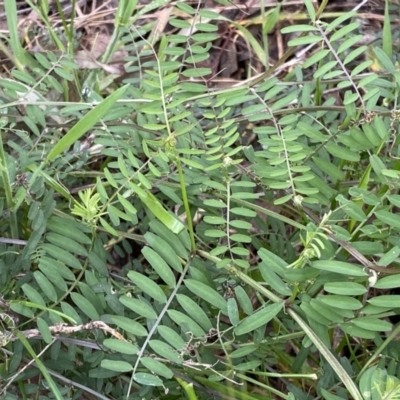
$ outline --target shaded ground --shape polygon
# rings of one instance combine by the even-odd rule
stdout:
[[[223,2],[205,0],[199,6],[198,2],[188,2],[192,7],[213,10],[235,23],[222,22],[218,24],[219,39],[215,41],[210,58],[200,65],[210,67],[213,72],[207,78],[211,85],[220,87],[233,85],[261,73],[280,59],[287,49],[286,43],[290,36],[281,34],[280,30],[284,27],[293,24],[306,23],[308,18],[303,1],[294,0],[277,2],[268,0],[263,3],[255,0]],[[76,5],[74,22],[75,36],[75,58],[81,69],[95,69],[102,68],[106,73],[113,74],[117,80],[125,77],[124,58],[127,52],[123,48],[113,56],[107,65],[101,64],[98,59],[104,52],[112,34],[114,17],[119,1],[91,1],[79,0]],[[49,23],[58,30],[64,31],[63,20],[71,18],[71,1],[60,3],[61,8],[57,7],[57,2],[52,2],[47,14],[43,9],[32,10],[25,2],[18,2],[19,30],[24,46],[31,51],[57,50],[43,21],[48,18]],[[371,44],[381,37],[384,8],[384,1],[369,0],[360,2],[354,1],[329,1],[324,12],[325,20],[356,8],[361,25],[365,44]],[[167,23],[171,13],[179,13],[179,10],[173,10],[168,6],[148,11],[138,19],[138,26],[152,22],[159,33],[168,34],[178,30]],[[298,63],[303,61],[310,54],[305,51],[294,56],[278,68],[276,73],[282,78]],[[7,36],[7,25],[4,6],[0,4],[0,32]],[[391,0],[393,23],[398,24],[400,20],[399,2]],[[0,61],[4,72],[9,70],[7,55],[2,52]],[[141,0],[136,8],[140,10],[151,5],[151,1]],[[399,47],[399,40],[396,36],[393,43]],[[244,27],[247,32],[240,31],[239,27]],[[249,43],[250,38],[255,43]]]

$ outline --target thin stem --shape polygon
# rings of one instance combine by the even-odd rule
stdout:
[[[169,297],[165,305],[154,324],[150,330],[140,350],[137,355],[137,359],[135,364],[133,368],[132,375],[130,380],[126,399],[128,400],[132,386],[133,382],[133,378],[139,365],[140,360],[144,353],[150,340],[160,324],[162,319],[168,310],[170,305],[175,298],[178,291],[184,279],[189,268],[191,263],[191,259],[189,259],[178,281],[176,286]]]
[[[179,158],[177,157],[176,165],[179,173],[181,191],[182,195],[182,199],[183,201],[186,214],[186,218],[190,237],[191,244],[191,248],[192,252],[196,252],[196,245],[194,233],[194,229],[192,220],[192,216],[190,211],[190,207],[186,190],[185,182],[183,173]]]

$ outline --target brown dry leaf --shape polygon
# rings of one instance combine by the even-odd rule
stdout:
[[[152,30],[149,38],[149,42],[153,45],[158,42],[163,32],[169,21],[172,10],[172,7],[168,7],[161,10],[157,13],[157,21]]]
[[[92,58],[96,59],[102,55],[106,50],[111,39],[110,35],[103,33],[97,33],[91,37],[86,35],[84,44],[90,53]],[[113,54],[112,62],[122,62],[127,54],[124,50],[119,50]]]
[[[103,33],[97,33],[92,39],[88,37],[85,38],[85,42],[91,44],[88,49],[80,50],[75,53],[75,61],[80,68],[85,69],[102,69],[108,73],[120,76],[125,73],[124,64],[124,60],[127,55],[126,51],[122,49],[114,53],[109,64],[104,64],[96,60],[105,52],[110,40],[110,35]]]
[[[122,62],[110,64],[104,64],[96,60],[90,52],[86,50],[80,50],[75,53],[74,59],[77,65],[82,69],[102,69],[108,73],[111,74],[120,76],[125,73],[124,65]]]
[[[0,21],[0,31],[3,32],[8,31],[8,27],[6,18],[5,11],[4,2],[0,2],[0,16],[1,14]]]
[[[221,55],[220,63],[220,67],[221,71],[219,75],[220,78],[229,78],[238,70],[237,53],[236,46],[234,42],[230,41],[226,46],[225,51]]]

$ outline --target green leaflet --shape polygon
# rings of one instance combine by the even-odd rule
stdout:
[[[142,253],[150,264],[161,278],[170,288],[174,288],[176,284],[175,277],[167,263],[155,251],[150,248],[146,246],[142,249]]]
[[[314,261],[312,264],[313,268],[319,269],[327,271],[335,272],[339,274],[358,276],[367,276],[367,272],[360,266],[346,262],[330,260],[326,260],[322,261]]]
[[[218,307],[222,312],[226,313],[227,307],[226,301],[220,294],[210,287],[200,282],[190,279],[186,279],[184,282],[186,287],[192,292],[201,298],[209,303],[210,305]]]
[[[161,303],[166,303],[167,299],[165,294],[162,290],[159,285],[158,285],[153,281],[149,278],[141,274],[131,270],[128,274],[129,279],[131,279],[143,292],[151,297],[157,301]]]
[[[252,331],[266,324],[280,312],[283,307],[283,303],[276,303],[263,307],[244,319],[235,327],[234,331],[236,335],[241,335]]]
[[[144,193],[138,191],[137,193],[140,198],[144,204],[154,215],[158,219],[174,233],[178,234],[185,229],[184,225],[176,218],[166,211],[156,197],[149,192],[148,191]]]

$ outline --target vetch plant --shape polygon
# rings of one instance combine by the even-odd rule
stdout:
[[[386,3],[383,35],[373,51],[385,71],[370,71],[371,61],[363,59],[362,33],[357,11],[325,15],[323,2],[316,12],[313,2],[305,1],[308,22],[283,27],[282,37],[295,33],[281,59],[264,73],[228,88],[216,87],[210,60],[220,23],[239,30],[241,37],[249,38],[250,30],[212,10],[180,1],[170,5],[169,26],[163,35],[153,24],[139,23],[140,17],[160,6],[158,1],[136,9],[136,2],[120,2],[114,24],[115,31],[101,61],[106,64],[121,46],[126,53],[124,82],[111,80],[103,68],[84,75],[72,57],[49,51],[34,55],[35,62],[0,80],[0,110],[4,110],[0,151],[1,236],[15,241],[0,241],[0,282],[3,349],[0,368],[6,394],[47,392],[43,396],[62,398],[79,397],[84,392],[98,398],[137,399],[223,396],[241,399],[278,398],[372,399],[397,397],[398,358],[394,341],[397,331],[392,320],[399,312],[399,260],[398,173],[400,169],[397,139],[398,71],[394,52],[389,51],[390,11]],[[307,47],[307,58],[279,76],[273,74],[292,54]],[[265,67],[268,56],[253,36],[247,43]],[[77,102],[68,99],[68,88],[86,88]],[[277,24],[284,5],[269,13]],[[17,49],[13,32],[9,44]],[[9,324],[17,313],[20,321]]]

